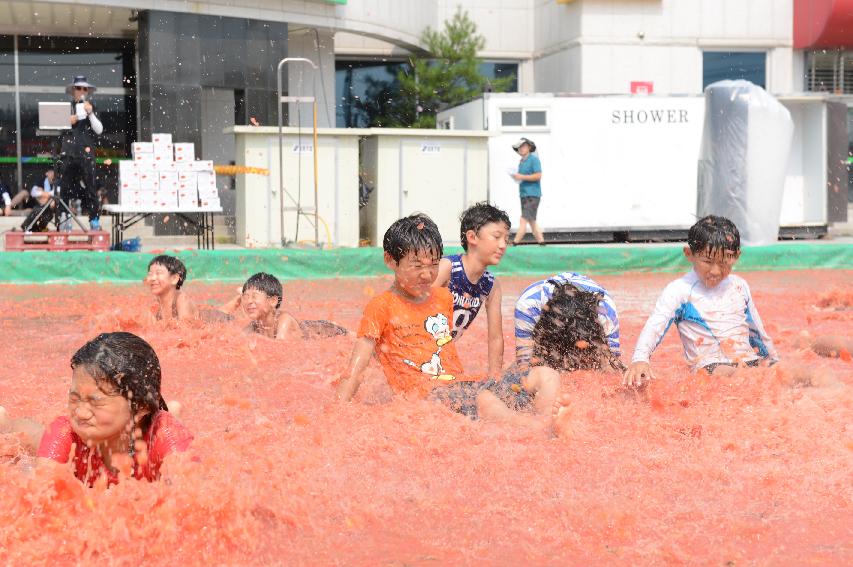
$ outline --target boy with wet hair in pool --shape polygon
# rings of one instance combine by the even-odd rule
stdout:
[[[525,392],[517,385],[518,377],[473,381],[464,375],[453,341],[451,322],[453,314],[453,299],[447,288],[434,286],[443,250],[442,240],[436,224],[426,215],[414,214],[394,222],[383,237],[384,262],[394,274],[394,281],[390,289],[374,297],[366,306],[350,361],[337,386],[336,395],[339,400],[350,401],[359,388],[365,371],[373,354],[378,358],[389,385],[395,393],[441,402],[453,410],[473,418],[480,416],[534,426],[540,420],[514,411],[533,405],[539,414],[548,416],[559,388],[559,380],[541,384],[539,375],[532,375]],[[533,395],[540,391],[544,394],[533,399]]]
[[[510,221],[506,212],[486,202],[481,202],[470,207],[461,215],[460,234],[464,254],[448,255],[440,261],[438,273],[434,286],[447,287],[453,296],[454,306],[452,325],[452,337],[457,340],[476,318],[481,307],[485,307],[488,327],[488,376],[499,377],[503,366],[504,344],[501,309],[502,294],[500,284],[487,267],[499,264],[506,250],[509,240]]]
[[[273,275],[261,272],[253,275],[244,283],[239,294],[232,300],[220,309],[224,312],[233,315],[240,306],[251,321],[245,332],[260,334],[269,338],[281,340],[296,338],[301,338],[298,321],[290,314],[280,310],[283,298],[283,289],[279,280]]]
[[[347,334],[347,330],[328,321],[299,321],[290,314],[281,310],[283,298],[283,287],[279,280],[273,275],[261,272],[253,275],[245,282],[239,294],[219,310],[231,316],[241,307],[251,321],[245,332],[260,334],[269,338],[280,340],[299,338],[319,338]]]
[[[144,282],[155,297],[158,303],[153,314],[155,320],[183,320],[194,319],[198,317],[198,309],[181,288],[186,279],[187,271],[185,265],[177,258],[166,255],[158,255],[148,263],[148,272]]]
[[[654,377],[649,362],[651,355],[671,325],[676,324],[683,346],[685,357],[692,371],[704,370],[710,374],[730,374],[739,366],[757,366],[765,362],[772,364],[779,360],[772,341],[765,330],[746,281],[731,272],[740,255],[740,238],[738,228],[727,218],[711,215],[698,220],[690,229],[684,255],[693,267],[692,271],[666,286],[639,337],[631,363],[624,376],[625,385],[642,386]]]

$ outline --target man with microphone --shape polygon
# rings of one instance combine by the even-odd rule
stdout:
[[[87,82],[85,76],[75,76],[73,83],[65,89],[72,99],[70,121],[71,129],[63,134],[60,157],[58,161],[59,179],[58,185],[65,200],[80,199],[83,211],[89,218],[91,230],[100,230],[99,214],[100,210],[100,203],[97,197],[95,178],[95,138],[103,132],[103,126],[95,113],[95,109],[90,98],[97,88]]]

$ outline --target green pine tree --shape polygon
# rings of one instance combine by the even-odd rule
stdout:
[[[398,75],[400,90],[398,95],[384,98],[383,113],[374,120],[376,126],[397,127],[435,128],[437,111],[467,102],[481,95],[488,87],[495,92],[504,92],[513,84],[514,77],[490,79],[480,74],[477,54],[485,45],[484,37],[478,34],[476,25],[469,17],[467,13],[458,8],[452,19],[445,22],[444,29],[440,32],[428,28],[421,37],[430,55],[422,57],[411,57],[408,69],[401,70]]]

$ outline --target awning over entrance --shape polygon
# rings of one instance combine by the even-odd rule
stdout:
[[[794,0],[794,48],[799,49],[821,49],[853,48],[853,0]]]

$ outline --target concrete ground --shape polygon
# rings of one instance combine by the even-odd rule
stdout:
[[[196,248],[197,239],[195,235],[173,235],[163,236],[154,234],[154,227],[141,221],[125,231],[124,238],[129,239],[140,237],[144,252],[149,252],[153,250]],[[234,243],[233,231],[226,226],[224,217],[219,216],[215,218],[215,226],[216,248],[238,248]],[[0,235],[10,230],[19,230],[28,211],[14,211],[11,217],[0,217]],[[105,215],[101,217],[102,230],[110,232],[112,228],[112,217]],[[78,219],[85,228],[89,226],[88,217],[78,215]],[[5,250],[5,239],[0,238],[0,250]],[[75,224],[74,229],[79,231],[79,227]]]

